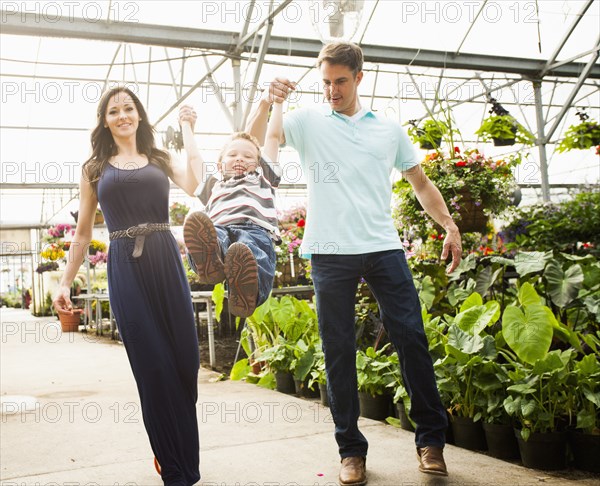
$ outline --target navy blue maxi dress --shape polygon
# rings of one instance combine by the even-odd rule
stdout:
[[[152,449],[161,466],[164,484],[171,486],[191,486],[199,480],[199,443],[196,411],[199,350],[189,286],[185,274],[177,242],[170,231],[161,231],[146,235],[142,255],[136,259],[132,257],[134,240],[129,238],[115,239],[110,244],[108,259],[108,283],[110,302],[138,388],[144,422]],[[121,230],[143,223],[168,223],[169,179],[158,166],[151,164],[132,170],[121,170],[109,164],[98,183],[98,197],[109,231]]]

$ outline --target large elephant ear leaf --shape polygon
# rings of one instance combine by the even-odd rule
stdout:
[[[431,276],[427,275],[422,281],[419,296],[423,305],[427,310],[431,309],[435,299],[436,295],[436,289]]]
[[[497,321],[500,315],[500,305],[495,301],[491,301],[483,305],[479,305],[468,308],[458,314],[455,319],[455,324],[459,326],[462,330],[474,335],[478,335],[481,331],[492,324]]]
[[[477,275],[475,279],[476,281],[476,292],[483,296],[484,296],[488,293],[489,289],[494,283],[496,281],[503,270],[503,268],[500,268],[494,271],[491,265],[481,270]]]
[[[473,293],[467,297],[461,306],[459,311],[462,312],[467,310],[473,307],[482,305],[483,304],[483,300],[480,294],[476,292],[473,292]]]
[[[541,304],[542,302],[540,297],[537,293],[533,285],[527,282],[521,286],[519,290],[518,297],[519,301],[522,306]]]
[[[552,257],[552,252],[520,252],[515,257],[514,264],[516,270],[520,277],[522,277],[529,274],[543,271],[546,264]]]
[[[559,262],[553,260],[548,263],[544,272],[544,276],[547,281],[547,290],[554,304],[560,307],[564,307],[576,298],[580,289],[582,288],[584,276],[581,266],[577,264],[571,266],[564,272]]]
[[[553,333],[553,329],[552,320],[555,319],[550,310],[546,307],[540,304],[534,304],[526,307],[524,311],[514,306],[510,306],[506,308],[503,315],[502,330],[503,336],[507,343],[522,361],[531,364],[542,358],[547,354],[551,344]]]

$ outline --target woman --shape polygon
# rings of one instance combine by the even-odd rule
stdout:
[[[128,89],[118,86],[104,94],[99,104],[97,115],[98,121],[91,137],[93,153],[84,164],[80,184],[80,205],[78,223],[69,254],[69,260],[53,303],[57,312],[71,312],[70,287],[90,243],[95,212],[100,202],[109,231],[108,282],[110,302],[129,359],[139,392],[144,422],[164,484],[172,486],[190,486],[199,480],[199,443],[196,410],[199,351],[190,294],[177,243],[169,230],[168,215],[169,178],[191,196],[198,185],[189,162],[184,166],[172,162],[169,153],[155,147],[153,131],[145,111],[136,95]],[[195,113],[185,106],[179,112],[195,122]]]

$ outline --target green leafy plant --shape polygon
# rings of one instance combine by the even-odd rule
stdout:
[[[600,192],[591,190],[576,194],[569,200],[558,203],[535,204],[513,211],[508,222],[499,234],[509,249],[530,250],[536,249],[541,251],[554,250],[582,255],[591,254],[600,255]]]
[[[364,351],[358,350],[356,358],[357,374],[358,390],[374,397],[380,395],[384,395],[395,382],[395,375],[397,368],[395,365],[394,360],[390,358],[388,349],[392,345],[388,343],[380,349],[376,351],[373,347],[369,347]]]
[[[573,150],[586,150],[596,146],[600,146],[600,124],[594,120],[589,120],[589,115],[584,110],[580,110],[575,114],[580,118],[580,123],[576,125],[571,125],[567,130],[564,137],[556,148],[556,152],[563,152]]]
[[[304,346],[312,345],[313,350],[318,339],[317,317],[315,311],[307,301],[297,299],[291,296],[284,296],[279,299],[271,297],[252,314],[246,321],[246,325],[241,337],[241,344],[248,357],[258,361],[266,361],[272,369],[280,371],[293,371],[294,360],[300,358],[300,350],[295,354],[296,347],[301,340]]]
[[[418,143],[422,149],[435,149],[440,146],[444,136],[450,133],[450,129],[445,122],[432,119],[426,119],[419,125],[416,120],[410,120],[409,123],[408,133],[414,143]]]
[[[484,119],[480,127],[475,133],[484,141],[488,141],[492,140],[497,145],[511,145],[516,142],[526,145],[533,145],[535,142],[535,136],[522,125],[506,110],[494,99],[490,98],[492,106],[489,112],[491,116]]]
[[[600,364],[597,356],[593,354],[585,355],[580,361],[575,362],[573,372],[575,376],[576,384],[575,390],[577,415],[576,420],[576,428],[581,430],[585,433],[591,434],[600,435]]]
[[[435,368],[440,390],[445,392],[450,400],[449,407],[452,413],[464,417],[469,417],[477,422],[487,409],[488,401],[486,394],[502,387],[502,383],[496,378],[494,367],[489,365],[497,359],[497,352],[494,338],[483,330],[496,323],[500,315],[500,305],[494,301],[484,302],[480,295],[474,292],[463,303],[458,314],[453,318],[448,330],[445,347],[447,355],[442,359],[435,362]]]
[[[185,218],[191,209],[184,203],[174,202],[169,208],[169,216],[172,224],[177,225],[183,225]]]

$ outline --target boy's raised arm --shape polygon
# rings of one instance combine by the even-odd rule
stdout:
[[[280,141],[283,130],[283,102],[274,102],[273,107],[268,125],[263,151],[268,158],[274,163],[278,162],[279,149]]]
[[[182,130],[183,143],[187,156],[188,168],[190,166],[199,185],[203,185],[205,181],[206,168],[202,157],[196,143],[193,132],[193,125],[195,120],[189,112],[191,107],[183,106],[180,112],[179,120]]]

